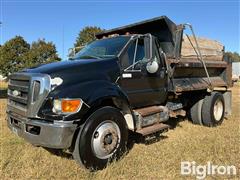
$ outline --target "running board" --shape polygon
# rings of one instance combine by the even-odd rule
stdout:
[[[165,107],[163,106],[148,106],[150,107],[146,107],[133,110],[136,112],[137,112],[143,117],[149,116],[154,114],[159,113],[163,111]]]
[[[169,125],[161,123],[157,123],[159,124],[155,124],[151,126],[145,127],[141,129],[136,131],[138,133],[143,135],[144,136],[152,134],[160,131],[164,131],[164,132],[168,131],[169,127],[170,129]]]

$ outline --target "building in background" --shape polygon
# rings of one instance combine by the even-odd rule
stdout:
[[[235,82],[239,80],[240,78],[240,62],[233,62],[232,65],[232,80]]]

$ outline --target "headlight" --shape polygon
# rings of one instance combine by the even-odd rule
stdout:
[[[53,102],[53,112],[58,113],[58,114],[61,113],[66,114],[70,113],[74,113],[78,111],[81,108],[82,104],[82,100],[80,99],[55,99]]]
[[[53,102],[53,112],[60,113],[61,113],[61,100],[57,99],[56,98]]]

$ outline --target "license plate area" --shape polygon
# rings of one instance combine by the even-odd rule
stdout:
[[[21,126],[22,122],[20,120],[10,117],[11,128],[12,132],[18,136],[20,136],[20,134],[18,133],[20,133],[22,129],[22,124]]]
[[[10,118],[11,120],[11,124],[12,124],[14,128],[18,128],[21,129],[21,121],[18,120],[14,118]]]
[[[18,136],[18,128],[13,126],[12,127],[12,132]]]

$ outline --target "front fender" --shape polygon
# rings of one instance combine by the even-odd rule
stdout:
[[[120,97],[127,101],[128,103],[128,97],[126,94],[117,84],[110,82],[106,80],[93,80],[95,81],[86,82],[82,82],[78,84],[68,85],[64,86],[60,86],[53,91],[49,94],[49,97],[56,98],[80,98],[86,103],[90,106],[91,106],[93,102],[100,98],[107,97]]]
[[[50,92],[49,96],[47,97],[51,98],[50,97],[54,99],[61,98],[81,98],[89,107],[94,106],[96,102],[97,102],[101,99],[103,99],[115,97],[119,99],[121,99],[128,103],[130,103],[126,94],[117,84],[110,82],[106,80],[93,80],[95,81],[85,82],[86,83],[80,82],[82,83],[77,84],[62,86],[57,87],[54,91]],[[81,119],[84,115],[87,112],[80,112],[73,116]]]

